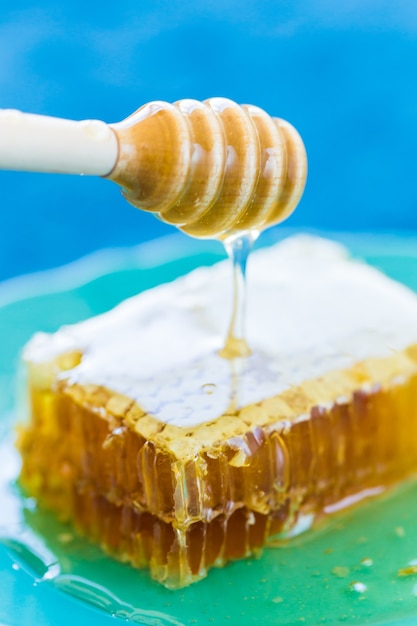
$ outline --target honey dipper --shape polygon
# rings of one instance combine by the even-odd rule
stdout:
[[[156,213],[164,221],[195,237],[223,239],[238,233],[251,230],[260,231],[285,219],[295,208],[303,192],[307,170],[305,149],[299,134],[288,122],[271,117],[260,108],[250,105],[238,105],[227,98],[212,98],[203,102],[187,99],[171,104],[159,101],[148,103],[120,123],[108,124],[97,120],[75,121],[23,113],[13,110],[0,110],[0,169],[76,174],[95,175],[110,179],[120,185],[126,199],[138,208]]]

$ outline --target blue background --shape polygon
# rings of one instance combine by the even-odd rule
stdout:
[[[260,105],[270,113],[290,120],[303,135],[309,156],[309,180],[303,200],[287,226],[348,230],[414,230],[417,225],[417,3],[361,0],[289,0],[285,2],[250,0],[233,1],[225,0],[155,0],[147,2],[128,0],[97,4],[78,0],[27,2],[3,1],[0,20],[0,107],[78,119],[96,118],[111,122],[121,120],[145,102],[156,99],[171,101],[186,97],[201,99],[217,95]],[[126,204],[115,185],[101,179],[0,172],[1,197],[0,256],[0,279],[65,263],[99,248],[132,244],[171,232],[171,228]]]

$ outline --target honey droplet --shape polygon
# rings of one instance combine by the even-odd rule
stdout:
[[[214,393],[216,389],[216,384],[212,383],[205,383],[207,384],[203,384],[201,388],[207,395],[210,395]]]
[[[353,591],[357,592],[358,594],[362,594],[367,591],[367,586],[363,583],[359,581],[352,581],[349,586],[349,588]]]
[[[398,570],[398,576],[401,577],[411,576],[417,574],[417,564],[413,562],[412,562],[407,566],[409,567],[402,568]]]
[[[283,598],[281,596],[277,596],[272,599],[272,602],[278,604],[283,602]]]
[[[332,570],[332,574],[339,578],[346,578],[349,574],[349,568],[344,566],[335,566]]]

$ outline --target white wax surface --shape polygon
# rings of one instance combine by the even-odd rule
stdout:
[[[135,400],[149,413],[166,422],[182,426],[192,426],[218,417],[233,403],[242,406],[282,392],[292,386],[337,369],[350,368],[355,362],[372,357],[383,357],[417,342],[417,295],[365,264],[350,260],[344,248],[333,242],[309,236],[297,236],[251,255],[248,266],[248,304],[247,335],[253,356],[232,362],[218,356],[228,327],[232,301],[232,277],[229,262],[223,262],[211,268],[202,268],[169,284],[159,286],[126,301],[110,312],[77,325],[65,327],[53,335],[37,334],[26,348],[25,357],[30,362],[46,363],[65,351],[80,350],[84,355],[79,366],[61,375],[76,383],[103,385]]]

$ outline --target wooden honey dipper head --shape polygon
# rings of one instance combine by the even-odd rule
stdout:
[[[292,213],[301,197],[306,181],[307,163],[304,145],[298,133],[288,122],[271,117],[258,107],[247,105],[240,106],[227,98],[212,98],[202,102],[187,99],[171,104],[159,101],[146,104],[122,122],[110,125],[117,137],[119,148],[117,164],[107,177],[122,186],[124,195],[129,202],[138,208],[156,213],[164,221],[195,237],[223,239],[248,230],[259,231],[283,221]]]

